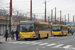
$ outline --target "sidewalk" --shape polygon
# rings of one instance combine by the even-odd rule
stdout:
[[[8,41],[5,41],[5,38],[1,37],[0,38],[0,42],[4,42],[12,41],[16,41],[16,36],[15,38],[14,36],[15,40],[11,40],[10,36],[7,40]]]
[[[4,37],[2,36],[0,36],[0,39]]]

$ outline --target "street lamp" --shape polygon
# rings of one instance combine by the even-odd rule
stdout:
[[[55,8],[55,25],[56,23],[56,6]]]
[[[74,21],[74,14],[73,16],[73,23]]]
[[[56,8],[52,8],[54,9],[51,9],[51,23],[53,23],[53,10]]]

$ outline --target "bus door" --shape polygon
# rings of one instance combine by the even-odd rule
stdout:
[[[39,29],[40,25],[39,24],[35,24],[34,29],[36,37],[37,39],[39,36],[39,35],[40,27]]]

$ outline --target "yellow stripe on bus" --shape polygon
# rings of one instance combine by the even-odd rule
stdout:
[[[45,22],[44,22],[40,22],[40,24],[50,24]]]
[[[28,21],[19,21],[22,22],[30,22]]]

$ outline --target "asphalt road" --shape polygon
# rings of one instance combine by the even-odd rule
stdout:
[[[49,39],[44,39],[34,40],[30,39],[26,40],[14,41],[16,40],[11,41],[13,40],[10,40],[6,42],[0,42],[0,50],[75,50],[75,35],[70,35],[66,36],[58,36],[52,37],[54,36],[47,38]],[[2,39],[1,38],[1,40],[2,40]]]

